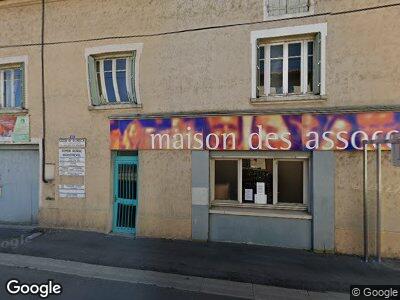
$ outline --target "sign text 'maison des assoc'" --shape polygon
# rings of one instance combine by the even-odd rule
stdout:
[[[324,150],[362,150],[362,139],[388,138],[394,133],[400,132],[400,112],[372,112],[370,113],[328,114],[278,115],[232,116],[216,116],[192,118],[179,117],[147,119],[117,120],[110,120],[110,137],[111,149],[115,150],[162,149],[172,149],[181,150],[185,149],[200,150],[294,150],[301,151]],[[388,149],[390,145],[385,145],[383,149]]]

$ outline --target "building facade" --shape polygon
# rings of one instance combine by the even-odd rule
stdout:
[[[246,243],[360,255],[363,249],[363,154],[361,141],[400,132],[400,63],[397,57],[400,41],[394,37],[400,32],[400,1],[296,0],[202,1],[58,0],[0,0],[0,201],[0,222],[19,223],[37,223],[41,226],[133,234],[139,237],[153,237]],[[400,169],[392,166],[388,144],[382,154],[382,254],[387,257],[400,257],[400,212],[398,184]],[[368,209],[370,252],[374,251],[376,192],[374,155],[369,155]]]

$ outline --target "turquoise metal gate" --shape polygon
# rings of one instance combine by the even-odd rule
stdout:
[[[114,163],[114,196],[113,219],[113,232],[122,233],[135,234],[136,232],[137,195],[137,187],[138,161],[137,157],[125,156],[116,156]]]

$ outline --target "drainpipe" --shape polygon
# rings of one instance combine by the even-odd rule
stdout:
[[[45,178],[46,151],[45,143],[46,133],[46,118],[45,95],[45,81],[44,58],[44,42],[45,20],[45,0],[42,0],[42,5],[41,28],[41,75],[42,83],[41,81],[42,97],[42,152],[42,180],[44,183],[48,183],[48,182]]]

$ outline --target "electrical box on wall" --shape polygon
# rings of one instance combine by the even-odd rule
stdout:
[[[53,181],[55,178],[55,164],[51,163],[47,163],[45,164],[44,177],[46,181]]]

